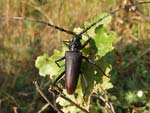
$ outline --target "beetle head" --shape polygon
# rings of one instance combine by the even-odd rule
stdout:
[[[80,49],[82,45],[81,46],[81,42],[80,39],[81,41],[81,36],[77,35],[76,34],[73,38],[69,47],[69,50],[73,51],[77,51],[80,50]]]

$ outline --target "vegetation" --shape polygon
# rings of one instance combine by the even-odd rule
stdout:
[[[102,97],[107,100],[108,99],[117,113],[129,113],[134,112],[143,113],[141,112],[148,113],[150,110],[150,100],[149,102],[150,94],[149,90],[150,84],[150,69],[149,71],[150,58],[149,60],[150,50],[149,46],[150,42],[149,18],[142,15],[147,15],[150,10],[149,4],[138,6],[137,12],[130,12],[123,10],[112,16],[112,19],[108,18],[103,24],[92,28],[88,33],[88,35],[92,36],[94,44],[92,42],[83,50],[83,54],[94,60],[96,54],[96,63],[100,65],[107,75],[110,75],[110,78],[103,76],[102,73],[97,70],[91,65],[84,63],[83,62],[82,69],[86,76],[90,86],[85,94],[85,101],[83,100],[84,84],[80,84],[81,80],[79,82],[75,97],[71,96],[75,102],[78,101],[78,104],[86,109],[85,105],[91,105],[91,112],[111,112],[103,106],[103,101],[98,98]],[[52,64],[54,60],[58,58],[62,55],[64,55],[64,51],[66,50],[62,44],[62,40],[72,39],[70,35],[63,33],[59,31],[40,24],[28,21],[18,21],[12,20],[8,21],[0,20],[1,25],[0,28],[0,84],[0,113],[5,113],[9,112],[18,113],[29,113],[36,112],[40,113],[55,112],[50,106],[49,108],[44,100],[37,91],[32,82],[36,80],[41,85],[39,85],[42,91],[51,102],[53,102],[52,97],[48,89],[52,81],[63,69],[59,70],[56,66]],[[117,0],[110,0],[108,1],[104,0],[100,2],[96,0],[91,1],[89,0],[82,0],[71,1],[67,0],[43,1],[18,1],[0,0],[0,16],[22,16],[31,17],[40,20],[44,20],[70,30],[77,28],[74,32],[78,32],[85,27],[89,25],[89,22],[94,15],[98,15],[95,19],[97,18],[105,12],[109,12],[124,4],[126,0],[121,1]],[[53,65],[53,71],[50,71],[51,81],[49,77],[50,76],[44,77],[39,76],[39,71],[35,66],[35,60],[38,68],[41,69],[41,66],[49,65]],[[57,102],[62,106],[63,110],[72,110],[72,106],[63,106],[65,105],[71,105],[58,97]],[[63,79],[61,84],[57,84],[63,89],[64,93],[68,96],[65,92],[63,83]],[[40,74],[44,76],[49,73],[45,70]],[[111,48],[108,50],[104,49],[98,44],[103,44],[103,48]],[[92,100],[89,104],[88,101],[89,94]],[[47,59],[53,61],[49,63],[45,62]],[[90,71],[85,70],[85,66],[90,69]],[[94,75],[94,70],[98,71],[96,75]],[[81,110],[76,108],[76,111],[71,112],[77,112]],[[112,40],[106,40],[108,36]],[[39,60],[43,64],[39,66]],[[96,31],[94,35],[93,38],[93,31]],[[96,76],[95,79],[90,76]],[[110,41],[107,46],[107,41]],[[96,94],[93,97],[92,93]],[[114,47],[112,49],[112,42]],[[63,47],[65,49],[59,49]],[[94,84],[94,80],[97,82]]]

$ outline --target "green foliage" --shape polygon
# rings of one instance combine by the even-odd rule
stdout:
[[[121,113],[124,111],[128,111],[133,112],[131,111],[133,110],[128,108],[133,107],[135,107],[134,111],[135,109],[137,113],[148,113],[150,109],[149,100],[149,91],[148,91],[150,86],[149,81],[150,83],[149,74],[150,76],[149,69],[150,68],[147,68],[144,62],[148,63],[148,60],[145,60],[145,59],[149,53],[150,52],[147,53],[148,50],[141,46],[139,46],[139,43],[144,43],[141,41],[139,42],[135,42],[131,44],[129,44],[124,48],[119,48],[119,51],[122,62],[120,62],[120,65],[117,65],[113,66],[113,68],[111,72],[112,75],[111,80],[113,83],[114,87],[112,91],[110,93],[116,98],[113,103],[116,103],[116,111],[120,111],[118,110],[121,109],[120,113]],[[104,60],[106,60],[111,58],[112,61],[113,57],[111,56]],[[150,41],[145,42],[148,43],[145,45],[150,45]],[[115,61],[115,60],[111,62],[113,62],[112,65]]]
[[[136,93],[134,92],[127,92],[126,97],[125,95],[125,99],[129,102],[127,103],[132,103],[136,101],[137,100],[136,95]]]
[[[101,70],[88,63],[83,61],[81,68],[82,71],[85,76],[89,86],[85,93],[85,85],[82,79],[82,77],[79,77],[78,85],[76,90],[74,94],[72,95],[68,95],[65,88],[63,89],[63,93],[70,99],[75,102],[82,107],[86,109],[90,109],[92,106],[92,110],[97,109],[97,108],[94,104],[90,103],[91,97],[89,97],[93,94],[97,94],[98,96],[102,96],[101,95],[106,97],[107,91],[108,90],[112,88],[113,88],[113,84],[111,82],[109,77],[110,77],[109,73],[111,70],[111,64],[109,64],[101,60],[101,57],[96,57],[95,59],[95,56],[101,56],[105,57],[106,54],[114,49],[112,45],[112,44],[116,39],[116,34],[113,32],[107,32],[106,27],[110,22],[111,21],[111,17],[109,17],[100,22],[95,26],[90,29],[87,33],[87,35],[83,35],[82,38],[83,39],[82,43],[90,37],[92,38],[92,40],[87,47],[82,50],[83,55],[90,58],[91,60],[95,61],[100,68],[106,73],[107,77],[103,74]],[[55,61],[63,56],[64,56],[66,49],[64,46],[61,51],[55,50],[50,58],[47,54],[37,57],[37,59],[35,63],[35,65],[39,70],[39,74],[42,76],[50,75],[50,79],[53,80],[64,70],[64,63],[63,61],[59,64],[63,67],[59,68],[55,63]],[[57,97],[57,102],[62,106],[62,110],[67,113],[67,112],[71,112],[76,113],[80,111],[80,112],[82,111],[75,106],[72,105],[72,104],[60,97]],[[105,15],[99,16],[98,15],[93,18],[91,22],[86,22],[85,24],[85,28],[92,23],[100,18],[104,16]],[[78,28],[74,29],[74,32],[78,33],[83,30],[81,28]],[[87,99],[83,99],[83,94],[84,96]],[[100,105],[99,105],[99,106],[103,107]],[[90,52],[90,57],[89,55]]]
[[[60,68],[56,65],[55,60],[56,62],[56,59],[63,57],[64,53],[66,50],[66,48],[64,47],[61,52],[57,50],[54,50],[54,52],[52,56],[50,57],[49,58],[48,54],[45,54],[41,56],[37,57],[37,59],[35,63],[35,65],[39,70],[39,74],[42,76],[50,75],[51,80],[52,79],[54,79],[58,76],[56,75],[59,75],[60,71],[64,69],[65,68]]]
[[[39,85],[44,93],[52,103],[52,97],[47,90],[49,86],[46,80],[50,78],[37,76],[37,70],[33,65],[35,58],[43,53],[48,53],[53,55],[52,52],[53,48],[60,47],[60,43],[63,38],[67,39],[71,36],[40,24],[27,21],[18,21],[12,20],[8,21],[0,20],[1,25],[0,28],[0,73],[0,95],[1,99],[0,109],[0,113],[11,113],[15,112],[28,113],[40,112],[45,113],[54,113],[51,108],[45,108],[45,102],[42,98],[39,98],[39,94],[36,90],[32,83],[33,80],[38,80]],[[140,16],[137,11],[133,13],[124,11],[120,11],[114,15],[110,26],[106,25],[107,27],[112,29],[122,37],[123,41],[119,45],[118,49],[122,48],[121,53],[121,57],[122,61],[121,66],[115,64],[116,55],[112,52],[101,57],[100,62],[97,54],[97,47],[95,45],[95,39],[89,44],[92,46],[88,46],[83,51],[84,55],[94,60],[93,56],[96,56],[96,62],[105,72],[105,67],[109,67],[107,73],[111,68],[111,77],[109,82],[113,83],[113,88],[110,89],[108,94],[111,98],[116,113],[129,113],[133,112],[142,113],[149,113],[150,109],[150,64],[150,52],[146,52],[150,47],[150,28],[149,30],[150,22]],[[78,25],[82,25],[84,20],[86,20],[93,16],[96,12],[100,14],[103,12],[109,12],[115,9],[119,6],[121,6],[124,1],[114,0],[75,0],[70,2],[70,0],[35,0],[28,1],[12,0],[0,0],[0,10],[3,16],[18,16],[29,17],[49,22],[69,30]],[[96,85],[100,80],[102,84],[102,77],[94,77],[99,74],[94,73],[94,68],[87,63],[83,62],[82,68],[88,81],[90,84],[90,89],[94,88],[94,78]],[[90,105],[95,106],[90,109],[91,113],[96,113],[102,111],[107,113],[107,111],[101,107],[99,99],[90,101]],[[148,4],[138,6],[139,11],[143,12],[142,15],[149,15],[150,8]],[[82,93],[85,86],[82,82],[82,78],[79,78],[78,87],[76,91]],[[128,93],[133,93],[137,100],[133,103],[128,101]],[[135,96],[142,90],[144,96],[140,97]],[[54,78],[61,73],[60,72],[56,72],[59,74],[54,74]],[[54,63],[55,67],[54,70],[59,69]],[[94,31],[96,29],[91,29],[87,32]],[[100,89],[101,83],[96,87]],[[86,39],[88,38],[83,38],[83,43]],[[89,90],[86,94],[90,94]],[[138,3],[140,0],[136,0]],[[113,64],[111,66],[107,64]],[[58,58],[60,58],[58,53]]]

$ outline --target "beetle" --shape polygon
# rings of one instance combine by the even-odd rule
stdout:
[[[64,71],[56,78],[52,84],[53,87],[61,78],[65,73],[65,85],[68,94],[73,94],[76,88],[79,76],[79,74],[81,74],[83,78],[86,85],[88,87],[87,82],[83,74],[80,69],[81,65],[83,60],[85,60],[90,63],[94,65],[98,68],[99,68],[102,73],[106,76],[107,76],[104,72],[97,64],[86,57],[81,54],[83,53],[79,51],[81,50],[90,42],[91,38],[90,38],[82,44],[81,43],[82,35],[88,31],[91,28],[101,21],[109,16],[114,14],[120,10],[122,9],[129,8],[133,6],[137,6],[137,5],[146,3],[146,2],[138,2],[140,3],[126,5],[125,7],[119,8],[106,15],[90,25],[78,34],[75,34],[74,32],[66,30],[50,23],[45,22],[40,20],[36,20],[31,18],[21,17],[4,17],[0,18],[1,19],[9,19],[24,20],[28,20],[44,24],[51,27],[59,30],[66,33],[73,35],[71,42],[67,41],[63,41],[65,45],[69,48],[69,50],[65,52],[65,56],[55,61],[55,62],[60,68],[59,62],[63,60],[65,60],[65,71]]]
[[[68,48],[70,50],[65,52],[65,56],[55,61],[55,63],[59,66],[57,67],[61,67],[58,62],[63,61],[61,60],[65,60],[65,71],[64,71],[56,78],[52,84],[52,87],[61,79],[64,74],[65,74],[65,86],[68,94],[73,94],[76,88],[79,76],[79,74],[81,74],[85,83],[86,87],[87,88],[88,88],[88,84],[83,73],[81,72],[80,68],[83,60],[85,60],[91,64],[92,64],[98,68],[99,68],[102,73],[106,76],[107,76],[103,70],[94,62],[81,54],[83,53],[79,51],[82,50],[91,40],[91,38],[89,38],[82,44],[81,45],[82,34],[83,34],[92,27],[105,18],[111,15],[107,15],[104,17],[99,19],[99,20],[92,24],[88,27],[82,31],[78,34],[74,34],[73,38],[72,38],[71,42],[67,41],[63,41],[63,42]]]
[[[89,59],[82,55],[83,54],[79,51],[82,49],[90,42],[91,38],[89,38],[82,46],[80,41],[81,39],[80,35],[75,35],[72,40],[69,46],[65,40],[64,44],[68,46],[69,49],[70,50],[65,52],[65,56],[55,61],[55,62],[59,67],[61,66],[57,63],[65,59],[65,71],[63,71],[53,83],[53,86],[65,73],[65,86],[68,94],[73,94],[76,88],[79,76],[80,73],[83,77],[87,87],[87,83],[85,78],[80,69],[83,58],[84,59],[89,62],[93,64],[95,63],[89,60]]]

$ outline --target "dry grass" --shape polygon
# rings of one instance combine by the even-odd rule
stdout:
[[[71,38],[71,36],[46,26],[31,22],[27,21],[14,21],[16,20],[4,21],[0,20],[0,73],[1,71],[0,79],[1,89],[3,89],[3,92],[1,92],[0,96],[4,96],[0,100],[5,102],[7,97],[15,92],[18,78],[22,75],[26,76],[31,75],[32,77],[25,80],[30,80],[26,84],[31,86],[31,81],[37,78],[37,71],[34,67],[34,62],[36,57],[41,54],[46,52],[47,53],[52,54],[53,49],[61,47],[62,43],[62,40],[69,39]],[[100,0],[102,1],[94,0],[74,0],[76,1],[68,0],[48,0],[40,1],[42,0],[37,1],[31,0],[33,1],[21,0],[23,1],[15,0],[0,0],[0,16],[23,16],[30,17],[34,18],[38,20],[44,20],[72,31],[73,28],[78,27],[82,27],[85,20],[89,20],[96,14],[100,14],[104,12],[109,12],[123,4],[125,0],[121,2],[120,0]],[[125,11],[121,11],[113,16],[114,17],[111,25],[109,29],[114,30],[119,36],[123,37],[122,43],[119,46],[123,47],[130,43],[134,43],[134,41],[146,40],[150,39],[150,27],[149,21],[147,21],[138,13],[129,13]],[[149,13],[150,9],[149,5],[143,5],[138,8],[143,12],[142,14],[150,15]],[[17,105],[20,106],[20,102],[15,102],[16,96],[11,97],[13,105]],[[3,109],[6,112],[9,105],[5,105]],[[6,89],[10,88],[10,86],[12,91],[8,92]],[[26,94],[33,93],[33,91],[31,91]],[[34,106],[30,105],[32,106],[27,106],[32,108]],[[20,94],[23,91],[19,90]],[[6,93],[9,95],[4,94],[3,93]],[[1,110],[2,105],[0,105]],[[30,112],[32,111],[30,108]]]

